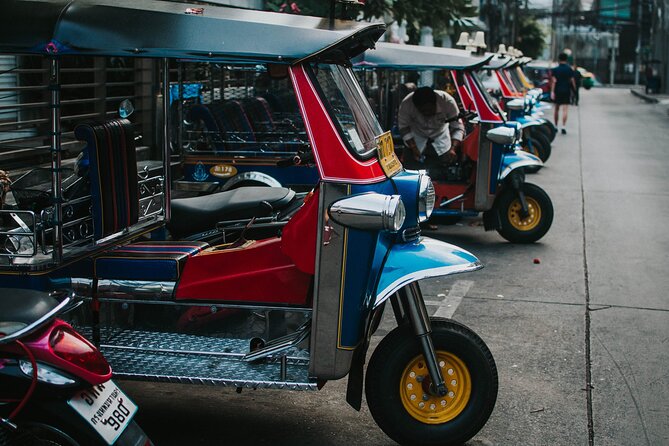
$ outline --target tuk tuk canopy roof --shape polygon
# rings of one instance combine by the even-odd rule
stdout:
[[[401,44],[378,42],[375,48],[367,51],[353,60],[354,67],[362,68],[369,67],[388,68],[403,70],[448,69],[476,69],[485,64],[492,56],[479,56],[473,55],[468,51],[456,49],[437,47],[431,47]]]
[[[491,55],[492,57],[488,63],[482,68],[496,70],[505,67],[510,67],[513,60],[511,57],[494,53],[486,53],[486,55]]]
[[[528,68],[537,69],[551,69],[557,66],[559,64],[558,63],[554,61],[542,60],[531,60],[527,65]]]
[[[362,22],[336,21],[331,31],[328,19],[205,5],[186,4],[154,0],[3,0],[0,18],[0,52],[24,54],[73,54],[114,56],[159,57],[232,61],[292,63],[312,57],[323,61],[333,57],[338,61],[356,56],[375,43],[385,30],[385,25]]]

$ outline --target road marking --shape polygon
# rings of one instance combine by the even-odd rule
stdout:
[[[473,281],[467,280],[456,280],[448,294],[438,303],[429,305],[435,305],[438,307],[432,317],[451,318],[467,293],[474,283]]]

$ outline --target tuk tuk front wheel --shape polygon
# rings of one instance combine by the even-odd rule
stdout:
[[[381,429],[392,439],[402,445],[459,445],[470,439],[484,426],[493,410],[497,396],[498,382],[497,369],[491,353],[483,341],[471,330],[455,321],[433,318],[431,322],[433,343],[437,354],[437,361],[446,383],[447,393],[441,397],[431,390],[429,373],[423,357],[420,345],[410,325],[398,327],[382,340],[371,357],[366,376],[366,397],[371,414]]]
[[[526,199],[529,215],[523,216],[522,207],[517,191],[512,188],[506,188],[498,200],[497,209],[500,219],[501,225],[498,229],[499,234],[507,240],[513,243],[532,243],[544,236],[552,224],[553,216],[553,208],[551,200],[544,190],[532,183],[523,183],[521,187]]]

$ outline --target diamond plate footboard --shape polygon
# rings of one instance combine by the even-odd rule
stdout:
[[[222,338],[187,334],[114,329],[103,329],[101,350],[112,367],[115,377],[137,380],[252,388],[268,388],[298,390],[317,390],[317,382],[308,378],[309,355],[307,351],[295,348],[288,350],[285,361],[280,357],[270,358],[257,362],[246,362],[241,359],[249,350],[250,340]],[[282,361],[286,371],[282,375]]]

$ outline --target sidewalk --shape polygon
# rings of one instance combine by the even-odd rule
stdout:
[[[665,94],[646,94],[643,87],[634,87],[630,89],[631,94],[643,100],[648,103],[653,104],[659,104],[664,110],[669,115],[669,95]]]

